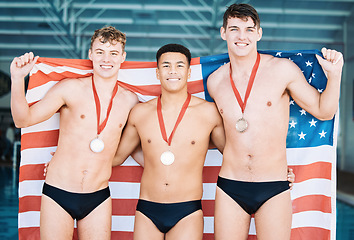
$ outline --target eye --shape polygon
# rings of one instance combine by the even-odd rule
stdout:
[[[96,54],[99,55],[103,54],[103,52],[101,51],[96,51]]]
[[[183,68],[185,66],[182,64],[180,64],[176,66]]]

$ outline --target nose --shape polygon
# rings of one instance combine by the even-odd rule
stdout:
[[[239,36],[238,34],[239,39],[244,40],[246,37],[246,35],[244,31],[239,31]]]
[[[176,73],[177,71],[176,72],[177,67],[172,65],[170,68],[170,69],[169,73],[172,74]]]
[[[103,56],[103,61],[105,62],[109,62],[110,60],[110,54],[109,53],[105,53]]]

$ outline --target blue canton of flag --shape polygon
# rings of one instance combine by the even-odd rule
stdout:
[[[287,148],[314,147],[324,145],[333,145],[334,117],[332,120],[324,121],[319,120],[298,106],[293,99],[289,100],[290,110],[289,125],[287,137]],[[274,57],[287,58],[293,61],[302,71],[308,83],[314,87],[320,92],[324,91],[327,83],[327,80],[322,68],[319,64],[315,55],[317,54],[322,56],[321,52],[317,50],[305,50],[283,51],[259,51],[260,53],[273,55]],[[200,58],[200,62],[202,66],[202,71],[204,84],[205,96],[206,100],[213,101],[207,90],[207,79],[210,74],[222,65],[229,62],[228,53],[224,54],[209,56]]]

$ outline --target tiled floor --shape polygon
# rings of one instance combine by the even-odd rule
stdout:
[[[0,169],[0,240],[14,240],[18,239],[17,225],[18,223],[17,219],[18,207],[18,171],[12,168],[11,164],[1,164]],[[338,175],[338,198],[342,200],[337,200],[337,240],[354,240],[354,174],[339,172]]]

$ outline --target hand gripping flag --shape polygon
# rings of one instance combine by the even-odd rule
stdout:
[[[336,150],[338,119],[337,115],[331,121],[321,121],[313,117],[290,100],[290,113],[289,128],[287,138],[287,160],[290,167],[294,169],[296,180],[291,194],[293,207],[292,240],[319,239],[335,239],[336,195]],[[30,127],[22,129],[19,186],[19,240],[30,240],[39,239],[39,225],[41,194],[44,178],[43,174],[44,164],[52,158],[50,152],[55,151],[59,132],[59,112],[46,121]],[[112,239],[128,240],[133,238],[133,229],[135,209],[138,197],[141,176],[143,169],[130,157],[123,165],[114,168],[109,183],[113,204],[112,229]],[[88,60],[39,58],[31,73],[30,80],[26,97],[29,104],[33,104],[40,100],[53,85],[65,78],[78,78],[92,75],[92,63]],[[118,77],[120,85],[136,93],[141,101],[146,101],[160,95],[160,86],[155,74],[156,62],[132,62],[126,61],[122,66]],[[214,239],[213,231],[214,211],[214,198],[218,173],[222,162],[222,155],[216,150],[209,150],[205,163],[203,174],[203,183],[204,191],[202,200],[204,216],[204,240]],[[261,52],[278,57],[289,58],[299,66],[308,82],[320,92],[324,90],[327,80],[315,56],[321,52],[309,50],[283,52],[269,51]],[[227,53],[208,57],[193,58],[191,65],[192,73],[188,85],[188,91],[194,95],[212,101],[206,89],[207,77],[220,66],[229,61]],[[256,239],[254,220],[252,219],[249,235],[249,239]],[[75,230],[73,239],[77,239],[77,234]]]

